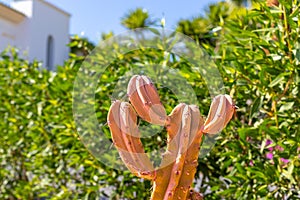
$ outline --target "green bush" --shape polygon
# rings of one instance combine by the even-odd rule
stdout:
[[[218,176],[213,176],[215,181],[212,188],[216,193],[209,196],[223,196],[227,198],[242,199],[284,199],[288,197],[292,199],[300,198],[300,173],[299,169],[300,149],[300,142],[299,74],[300,70],[299,65],[300,55],[299,46],[300,42],[299,31],[299,3],[295,1],[281,1],[281,5],[277,7],[268,7],[260,4],[254,5],[254,9],[249,11],[246,15],[228,23],[222,28],[226,34],[221,38],[221,43],[215,56],[217,64],[221,67],[225,77],[224,81],[240,108],[235,119],[223,134],[219,144],[213,149],[212,156],[217,157],[215,161],[218,167],[214,169]],[[219,176],[227,179],[230,184],[223,184],[215,180]]]
[[[299,64],[300,58],[299,41],[299,3],[290,0],[281,2],[280,7],[269,7],[259,4],[245,14],[220,25],[217,41],[214,46],[204,45],[205,49],[211,54],[222,75],[226,92],[232,96],[239,108],[234,118],[218,138],[218,142],[207,157],[199,159],[198,173],[197,178],[201,174],[202,185],[195,187],[209,199],[268,199],[299,198],[300,185],[299,158],[300,151]],[[44,197],[54,199],[95,199],[100,196],[108,196],[112,199],[148,199],[150,194],[151,182],[141,181],[129,173],[112,169],[99,162],[86,150],[77,133],[73,117],[72,104],[73,83],[84,58],[73,55],[66,63],[55,72],[43,70],[38,62],[30,63],[19,58],[14,49],[1,53],[0,64],[0,131],[0,199],[31,199]],[[110,96],[119,77],[132,69],[138,69],[142,65],[161,66],[166,63],[171,68],[180,70],[182,76],[187,77],[199,100],[198,104],[202,113],[207,114],[210,102],[210,97],[204,81],[199,74],[194,73],[188,62],[171,54],[166,55],[164,51],[141,48],[123,55],[117,55],[114,62],[103,73],[97,90],[95,106],[97,118],[100,124],[104,125],[111,101]],[[176,95],[166,88],[161,88],[159,92],[168,113],[178,102]],[[143,139],[147,150],[165,146],[165,136],[162,132],[154,137]],[[107,52],[103,51],[96,55],[98,65],[105,61]],[[155,73],[164,73],[163,68],[153,67]],[[103,125],[103,129],[109,139],[108,127]]]

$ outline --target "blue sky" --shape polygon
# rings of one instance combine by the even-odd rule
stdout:
[[[191,18],[200,14],[203,13],[204,9],[210,4],[219,0],[175,0],[171,1],[163,0],[83,0],[46,0],[49,2],[59,7],[68,12],[72,15],[71,19],[70,30],[70,34],[79,34],[84,33],[84,36],[96,43],[101,37],[101,33],[112,31],[117,34],[127,30],[121,26],[120,22],[122,17],[130,10],[140,7],[145,8],[153,18],[162,18],[163,12],[166,20],[166,28],[174,29],[177,22],[181,19]],[[12,0],[0,0],[8,3]]]

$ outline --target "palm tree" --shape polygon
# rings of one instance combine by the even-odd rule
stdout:
[[[206,17],[210,22],[210,24],[214,26],[218,26],[229,17],[232,13],[231,14],[230,4],[226,2],[218,2],[220,3],[212,4],[210,5],[206,11]]]
[[[129,11],[122,19],[120,23],[128,29],[144,28],[153,25],[155,22],[151,20],[149,15],[147,11],[141,8],[137,8],[137,9]]]
[[[229,0],[237,6],[240,7],[245,7],[243,6],[248,7],[251,5],[251,4],[253,0]]]
[[[220,34],[224,34],[224,24],[234,18],[238,17],[242,17],[246,12],[246,8],[242,6],[246,4],[244,3],[250,0],[231,0],[231,2],[235,1],[234,5],[227,1],[220,2],[210,5],[207,9],[204,16],[197,17],[189,20],[182,20],[178,22],[177,27],[177,31],[181,32],[189,36],[195,40],[199,44],[209,44],[214,46],[218,44],[216,44],[216,39]]]
[[[209,42],[209,38],[205,37],[209,34],[210,28],[210,24],[208,20],[202,17],[197,17],[191,20],[183,20],[179,21],[177,27],[177,31],[189,36],[195,40],[196,42],[200,44],[205,42]]]

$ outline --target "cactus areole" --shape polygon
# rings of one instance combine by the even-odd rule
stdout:
[[[165,109],[160,100],[157,90],[151,80],[147,76],[139,75],[134,75],[129,82],[127,90],[130,102],[122,102],[118,100],[113,102],[108,113],[108,123],[112,136],[113,142],[119,153],[122,160],[130,171],[135,175],[153,182],[152,200],[171,200],[179,199],[184,200],[189,199],[194,200],[203,198],[200,194],[196,192],[191,188],[198,163],[198,157],[203,134],[216,134],[222,130],[230,120],[235,110],[235,106],[229,95],[219,95],[214,98],[207,118],[205,122],[201,116],[197,106],[181,103],[175,107],[171,113],[167,115]],[[167,148],[160,165],[156,170],[151,161],[145,152],[140,138],[140,134],[137,123],[138,116],[147,122],[165,127],[168,133],[167,144]]]

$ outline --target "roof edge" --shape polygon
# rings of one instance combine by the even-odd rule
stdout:
[[[28,17],[23,13],[13,8],[12,7],[1,2],[0,3],[0,10],[4,11],[0,13],[0,17],[2,17],[15,23],[19,23],[24,19]]]
[[[51,7],[56,10],[69,17],[71,16],[71,14],[60,8],[52,4],[45,0],[37,0],[40,2],[46,4],[46,5]]]

